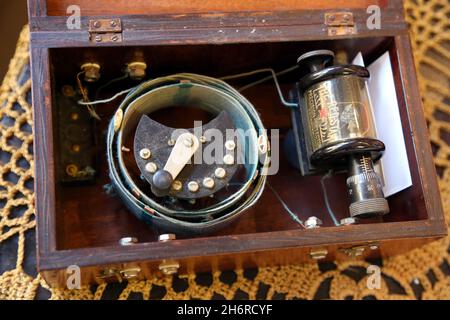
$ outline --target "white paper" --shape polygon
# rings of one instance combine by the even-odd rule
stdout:
[[[411,186],[412,182],[403,133],[394,81],[389,53],[387,52],[367,67],[371,76],[368,82],[369,93],[373,109],[373,114],[376,128],[377,136],[386,145],[386,149],[380,161],[380,165],[376,169],[380,174],[384,183],[383,191],[386,197],[394,194]],[[353,62],[355,64],[364,66],[362,54],[358,53]]]

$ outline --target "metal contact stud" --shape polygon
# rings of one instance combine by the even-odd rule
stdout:
[[[228,154],[224,156],[223,161],[225,164],[230,165],[234,164],[234,159],[233,155],[229,154]]]
[[[211,177],[207,177],[203,179],[203,186],[209,189],[210,189],[214,188],[215,184],[215,183],[214,179],[210,178]]]
[[[235,142],[232,140],[227,140],[225,143],[225,148],[230,151],[234,150],[236,146]]]
[[[195,181],[190,181],[188,184],[188,190],[192,192],[197,192],[199,189],[199,184]]]
[[[217,168],[216,168],[215,172],[215,176],[220,179],[223,179],[226,175],[226,170],[223,168],[219,167]]]
[[[152,174],[156,172],[158,168],[156,164],[157,163],[151,162],[150,162],[145,165],[145,170],[150,173],[152,173]]]
[[[149,159],[151,157],[151,153],[150,149],[146,148],[140,150],[139,154],[142,159]]]

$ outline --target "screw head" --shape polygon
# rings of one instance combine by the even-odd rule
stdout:
[[[150,149],[146,148],[144,148],[139,151],[140,158],[145,159],[145,160],[150,158],[151,157],[151,153]]]
[[[94,20],[93,27],[98,28],[101,26],[101,22],[97,20],[95,22]]]
[[[153,174],[154,173],[157,171],[157,167],[156,163],[152,162],[150,162],[145,165],[145,170],[148,172]]]
[[[191,148],[193,146],[194,142],[192,138],[193,137],[186,137],[183,142],[183,143],[186,147]]]
[[[64,85],[62,89],[63,95],[67,97],[74,97],[75,95],[75,91],[73,87],[69,85]]]
[[[96,35],[94,39],[96,42],[101,42],[102,40],[102,36],[100,35]]]
[[[73,146],[72,144],[71,151],[75,153],[79,153],[81,149],[80,145],[76,144],[74,144]]]
[[[220,179],[223,179],[226,175],[226,170],[223,168],[219,167],[217,168],[216,168],[215,172],[215,176]]]
[[[119,38],[117,35],[113,35],[112,37],[111,35],[111,41],[116,42],[120,39]]]
[[[66,171],[67,175],[69,175],[71,177],[76,177],[79,170],[77,165],[73,164],[70,164],[66,166]]]
[[[336,17],[334,16],[336,15],[329,15],[328,18],[329,21],[334,21]]]
[[[356,223],[356,219],[352,217],[348,217],[348,218],[341,219],[340,222],[341,225],[351,225]]]
[[[209,189],[215,188],[214,187],[215,183],[214,179],[210,178],[211,177],[207,177],[203,179],[203,186]]]
[[[119,240],[119,244],[123,246],[132,245],[136,243],[138,243],[138,239],[134,237],[124,237]]]
[[[318,228],[322,225],[322,221],[318,218],[314,216],[310,216],[305,222],[305,228],[309,229]]]
[[[161,242],[165,242],[169,241],[174,240],[176,239],[176,235],[174,234],[161,234],[160,236],[159,234],[158,241]]]
[[[199,186],[197,182],[195,181],[190,181],[188,184],[188,190],[191,192],[197,192],[199,190]]]
[[[117,26],[117,22],[115,20],[111,20],[110,22],[110,26],[114,28],[115,27]]]
[[[72,112],[70,115],[70,119],[73,121],[77,121],[79,118],[79,114],[75,112]]]
[[[180,191],[182,188],[182,182],[178,180],[174,180],[176,181],[173,181],[171,188],[175,191]]]

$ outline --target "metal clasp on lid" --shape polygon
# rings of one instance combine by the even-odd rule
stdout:
[[[324,18],[324,22],[328,27],[328,36],[340,36],[345,35],[356,34],[357,32],[355,23],[353,13],[349,12],[330,12],[325,14]]]
[[[115,18],[113,19],[93,19],[89,20],[89,38],[91,42],[99,43],[122,42],[123,39],[122,34],[122,24],[120,18]]]

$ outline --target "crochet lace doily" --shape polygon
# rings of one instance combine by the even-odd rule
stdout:
[[[19,39],[16,52],[0,90],[0,299],[32,299],[36,298],[67,299],[149,299],[231,298],[302,299],[365,299],[369,298],[386,299],[450,299],[449,239],[445,238],[397,257],[374,261],[359,261],[296,265],[195,275],[156,278],[145,281],[136,281],[86,287],[79,290],[51,289],[36,271],[35,260],[35,222],[33,185],[32,122],[29,69],[29,30],[25,27]],[[446,0],[408,0],[405,4],[407,20],[410,26],[415,59],[426,118],[428,122],[436,168],[447,221],[450,221],[450,25],[450,3]],[[366,283],[366,268],[370,263],[381,266],[382,280],[380,289],[368,289]]]

